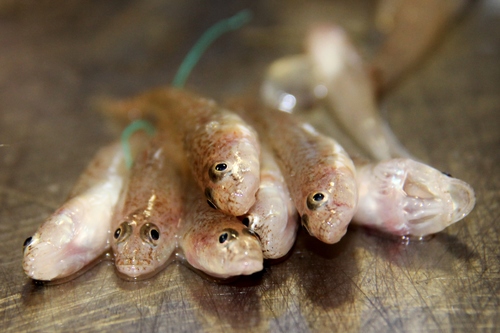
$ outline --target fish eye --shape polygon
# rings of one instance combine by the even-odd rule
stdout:
[[[227,168],[227,164],[225,163],[219,163],[217,164],[216,164],[214,168],[215,170],[220,172],[226,170]]]
[[[249,227],[250,223],[250,219],[251,219],[249,215],[247,215],[243,217],[242,222],[247,228]]]
[[[324,199],[324,195],[321,193],[317,193],[313,195],[313,200],[317,202],[319,202]]]
[[[247,214],[241,217],[240,217],[243,225],[252,230],[253,230],[258,227],[259,221],[260,221],[259,217],[251,214]]]
[[[29,236],[31,237],[29,237],[24,241],[23,246],[23,247],[27,247],[28,246],[32,243],[33,237]]]
[[[219,237],[219,242],[222,244],[232,240],[238,238],[239,234],[237,231],[231,228],[226,228],[228,229],[224,229],[222,234]]]
[[[328,199],[328,194],[321,192],[317,192],[310,194],[307,198],[307,207],[311,210],[315,210],[317,209],[326,203]]]
[[[25,251],[26,247],[27,247],[32,244],[33,240],[33,236],[32,238],[31,236],[29,237],[24,241],[23,246],[23,251]]]
[[[142,240],[154,246],[157,246],[156,241],[158,241],[160,237],[160,233],[159,228],[155,225],[151,223],[146,223],[141,227],[140,234]]]
[[[150,237],[154,240],[158,240],[160,236],[159,231],[155,229],[151,229],[150,232]]]
[[[225,162],[218,162],[214,164],[213,164],[209,171],[208,171],[211,181],[216,182],[220,181],[225,176],[229,173],[230,169],[229,163]]]
[[[221,244],[227,241],[227,240],[229,236],[227,232],[224,232],[224,233],[220,235],[219,240],[219,241]]]
[[[128,238],[131,233],[131,227],[129,223],[128,222],[124,222],[120,224],[120,225],[115,231],[113,235],[114,239],[118,242],[120,242]]]

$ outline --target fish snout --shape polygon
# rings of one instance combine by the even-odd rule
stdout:
[[[346,216],[339,211],[335,213],[330,214],[325,217],[321,216],[323,214],[303,214],[301,218],[302,224],[306,229],[310,235],[327,244],[333,244],[338,242],[346,234],[348,225],[352,217]]]
[[[237,242],[234,242],[230,252],[232,253],[233,259],[229,261],[232,263],[234,275],[249,275],[262,270],[263,268],[263,255],[260,240],[256,234],[245,228],[242,232]]]
[[[249,275],[262,270],[263,268],[263,255],[261,243],[256,233],[249,233],[245,240],[245,244],[240,261],[241,263],[241,275]]]
[[[255,197],[260,185],[260,169],[259,148],[257,143],[244,137],[240,140],[234,141],[231,149],[226,153],[219,156],[220,159],[207,166],[209,182],[205,190],[205,194],[209,203],[227,214],[234,216],[240,216],[248,212],[255,202]]]
[[[153,263],[151,259],[138,259],[134,257],[129,257],[115,256],[115,266],[118,272],[128,277],[136,278],[141,276],[150,274],[154,271],[154,267]]]

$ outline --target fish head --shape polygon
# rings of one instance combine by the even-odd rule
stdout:
[[[203,173],[204,177],[203,185],[205,195],[210,204],[228,215],[238,216],[246,213],[255,202],[255,196],[259,187],[260,179],[260,148],[256,135],[253,131],[238,125],[235,130],[230,131],[223,128],[213,133],[210,140],[213,144],[213,149],[209,149]]]
[[[175,247],[174,237],[170,233],[172,232],[161,227],[161,223],[153,223],[151,218],[140,211],[129,215],[116,229],[112,231],[112,244],[115,260],[115,264],[117,271],[127,277],[134,278],[143,278],[152,276],[161,270],[169,261]]]
[[[239,217],[243,224],[258,235],[262,242],[275,238],[279,238],[281,233],[288,223],[290,206],[289,205],[290,199],[287,191],[285,191],[281,186],[271,183],[271,185],[265,184],[260,187],[256,197],[257,198],[256,202],[247,213]]]
[[[63,251],[59,249],[65,246],[63,238],[70,239],[67,237],[63,237],[59,238],[51,237],[51,231],[47,230],[43,233],[39,230],[33,235],[27,238],[23,244],[23,252],[24,256],[23,261],[23,268],[28,277],[36,280],[49,281],[56,279],[61,275],[64,274],[64,255],[60,255]],[[54,239],[55,243],[51,243],[51,239]],[[63,233],[67,231],[64,229]]]
[[[257,234],[261,243],[264,258],[269,259],[276,259],[285,255],[293,245],[298,227],[298,222],[295,208],[290,197],[288,190],[273,182],[271,183],[262,184],[257,193],[257,201],[245,215],[238,217],[244,225]]]
[[[73,198],[47,218],[35,234],[25,240],[23,247],[23,269],[29,277],[36,280],[49,281],[66,277],[74,274],[105,250],[107,239],[107,229],[101,233],[90,227],[82,227],[94,218],[104,218],[99,214],[89,214],[85,200]],[[96,239],[94,244],[88,243],[89,239]]]
[[[357,204],[357,187],[354,175],[347,177],[343,177],[338,168],[329,165],[323,169],[321,176],[306,184],[303,189],[303,198],[302,207],[297,207],[301,216],[302,223],[311,235],[326,243],[331,244],[338,242],[345,235],[349,223],[354,215]],[[352,173],[348,169],[346,172]]]
[[[209,229],[204,227],[203,232],[195,231],[191,236],[189,241],[192,245],[191,249],[184,248],[187,261],[194,267],[213,277],[223,279],[240,275],[249,275],[263,269],[263,255],[259,240],[256,235],[238,221],[234,219],[230,224],[222,223],[218,226]]]
[[[378,164],[374,169],[375,178],[371,183],[373,193],[377,193],[377,204],[384,212],[385,219],[392,228],[389,232],[404,235],[423,236],[441,231],[448,226],[462,219],[471,212],[475,204],[475,194],[471,186],[464,182],[425,164],[406,158],[399,158],[386,161]]]

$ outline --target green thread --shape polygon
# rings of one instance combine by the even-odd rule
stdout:
[[[188,53],[181,64],[176,74],[172,83],[172,86],[179,88],[183,88],[190,73],[205,51],[218,37],[227,32],[238,29],[251,20],[252,14],[250,10],[246,9],[227,19],[223,19],[205,31]]]
[[[223,34],[230,31],[238,29],[251,20],[252,14],[250,10],[244,10],[231,17],[220,21],[205,31],[188,53],[181,64],[172,83],[173,87],[181,88],[183,87],[190,73],[205,51],[213,42]],[[123,131],[121,135],[121,140],[122,148],[124,152],[126,165],[129,170],[132,167],[133,161],[130,145],[130,138],[136,131],[143,130],[151,137],[155,132],[155,128],[152,124],[145,120],[136,120],[129,124]]]
[[[130,145],[130,138],[136,131],[143,130],[150,136],[154,135],[156,130],[154,126],[150,122],[140,119],[142,120],[136,120],[131,123],[122,131],[121,138],[121,142],[125,157],[126,166],[129,170],[132,167],[133,161]]]

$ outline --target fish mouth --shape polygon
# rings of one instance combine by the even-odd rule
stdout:
[[[154,261],[147,259],[121,258],[115,258],[115,266],[118,273],[123,279],[128,280],[140,280],[149,278],[155,275],[160,272],[173,262],[175,258],[171,257],[166,260],[158,261]]]
[[[347,233],[348,223],[343,223],[337,219],[325,221],[321,223],[315,224],[308,220],[308,223],[304,224],[304,219],[303,224],[306,229],[310,235],[327,244],[333,244],[339,242],[342,237]]]
[[[255,236],[249,236],[247,237],[252,237],[247,240],[245,247],[241,249],[240,254],[234,257],[233,258],[228,266],[223,269],[231,276],[242,275],[249,275],[261,271],[263,268],[263,255],[260,242]]]
[[[126,276],[134,278],[148,274],[149,274],[155,270],[155,265],[149,260],[140,260],[133,258],[117,258],[115,261],[115,266],[118,272]]]
[[[243,275],[250,275],[257,272],[261,271],[263,268],[263,255],[259,256],[254,256],[242,258],[242,259],[232,263],[230,267],[224,267],[223,271],[219,272],[207,272],[210,276],[217,278],[225,279],[236,276]]]
[[[260,257],[256,257],[252,258],[253,257],[246,258],[243,262],[239,263],[242,268],[239,274],[237,275],[248,275],[261,271],[263,268],[263,259],[261,255]]]

